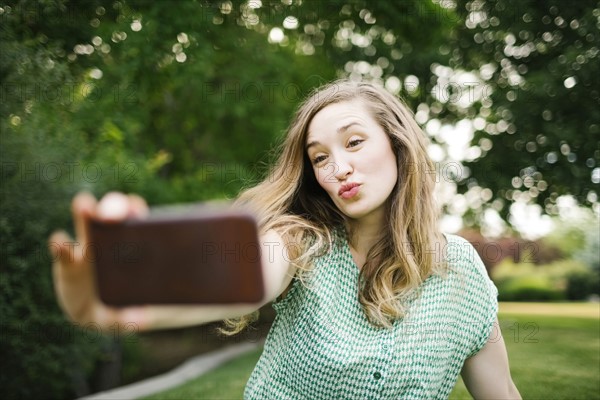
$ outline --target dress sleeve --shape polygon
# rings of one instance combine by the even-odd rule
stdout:
[[[492,336],[497,335],[499,328],[496,323],[498,308],[498,300],[497,302],[498,291],[494,283],[489,277],[484,264],[477,252],[470,243],[467,242],[469,247],[472,249],[472,255],[473,263],[471,267],[475,275],[473,281],[474,285],[478,285],[473,290],[481,295],[482,299],[480,303],[480,315],[477,316],[475,328],[478,330],[470,354],[467,356],[470,357],[478,353]]]
[[[489,277],[483,262],[472,244],[463,238],[453,235],[448,235],[448,262],[453,270],[460,276],[460,287],[457,300],[458,313],[457,317],[462,327],[464,349],[467,358],[473,356],[482,349],[497,327],[495,323],[497,317],[498,305],[497,298],[498,292],[496,287]]]
[[[272,303],[272,306],[277,313],[279,313],[287,307],[289,303],[293,301],[296,296],[297,296],[298,286],[302,284],[299,277],[296,274],[292,279],[292,280],[289,286],[288,285],[289,289],[283,298],[280,294]]]

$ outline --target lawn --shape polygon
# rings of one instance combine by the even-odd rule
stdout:
[[[548,315],[551,306],[547,304],[523,304],[507,303],[500,306],[500,323],[509,354],[512,376],[524,399],[600,399],[600,321],[597,304],[556,304],[556,315]],[[241,399],[245,384],[260,354],[260,349],[244,355],[202,376],[176,388],[145,398],[154,400],[173,399]],[[471,399],[460,379],[449,399]]]

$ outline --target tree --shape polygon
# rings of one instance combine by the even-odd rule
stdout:
[[[539,204],[546,214],[557,214],[556,198],[570,193],[584,206],[597,205],[600,178],[600,81],[595,77],[600,69],[600,27],[598,23],[600,4],[595,1],[568,3],[560,1],[515,1],[509,0],[483,1],[457,1],[456,10],[464,24],[458,25],[453,46],[454,50],[451,67],[476,71],[486,87],[487,95],[470,110],[470,118],[476,121],[472,145],[480,147],[480,155],[466,164],[471,175],[461,183],[463,192],[476,185],[491,189],[490,203],[508,220],[509,204],[518,200]]]
[[[42,335],[44,331],[70,332],[54,300],[45,240],[54,228],[69,226],[69,200],[76,191],[87,188],[99,196],[109,190],[138,191],[153,204],[233,197],[246,182],[257,179],[263,171],[254,167],[269,158],[268,151],[280,138],[295,107],[315,86],[340,76],[379,82],[404,98],[428,132],[428,123],[451,124],[466,120],[477,129],[472,144],[478,151],[466,164],[471,174],[462,182],[461,191],[483,186],[492,193],[480,202],[495,207],[508,219],[510,201],[523,197],[543,205],[546,212],[553,213],[555,198],[569,192],[588,206],[596,201],[600,156],[598,148],[598,82],[591,79],[598,68],[598,6],[588,0],[565,6],[559,2],[408,0],[395,1],[337,0],[162,1],[122,0],[113,1],[15,0],[0,4],[0,75],[1,79],[0,126],[2,176],[0,235],[2,255],[2,360],[12,367],[1,376],[2,397],[73,397],[74,387],[69,387],[69,357],[75,353],[89,354],[89,365],[70,367],[90,374],[102,340],[88,344],[85,329],[72,336]],[[431,133],[433,143],[444,145],[441,137]],[[458,74],[467,80],[451,81]]]

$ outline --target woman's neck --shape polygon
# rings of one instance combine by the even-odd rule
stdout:
[[[370,215],[360,219],[345,220],[346,230],[349,235],[349,243],[352,249],[364,257],[365,257],[374,244],[380,240],[382,236],[384,228],[384,215]]]

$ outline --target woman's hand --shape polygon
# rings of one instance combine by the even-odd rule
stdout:
[[[72,239],[65,231],[54,232],[49,239],[49,248],[53,258],[53,276],[55,291],[59,304],[65,314],[74,322],[82,325],[90,323],[98,324],[102,328],[107,328],[117,323],[124,327],[133,325],[138,329],[145,329],[147,324],[146,307],[132,307],[119,309],[106,306],[100,301],[96,290],[93,266],[90,261],[91,255],[87,253],[89,238],[87,234],[89,219],[94,218],[100,220],[116,222],[128,218],[144,218],[148,213],[148,207],[145,201],[139,196],[112,192],[105,195],[99,203],[90,193],[80,193],[72,200],[72,210],[75,227],[76,238]]]
[[[110,327],[111,331],[125,332],[172,328],[195,325],[241,316],[251,313],[279,296],[290,283],[295,270],[289,260],[286,249],[281,237],[272,230],[261,236],[262,272],[265,288],[265,297],[260,301],[255,303],[200,305],[148,305],[120,308],[110,307],[101,302],[96,289],[94,268],[86,251],[89,247],[88,224],[91,218],[106,221],[117,222],[127,218],[144,218],[148,213],[146,202],[138,196],[112,192],[106,195],[98,202],[90,193],[80,193],[73,199],[72,206],[76,237],[75,241],[63,231],[56,232],[49,238],[49,247],[53,257],[53,276],[56,296],[63,311],[73,322],[82,325],[92,323],[105,330]]]

